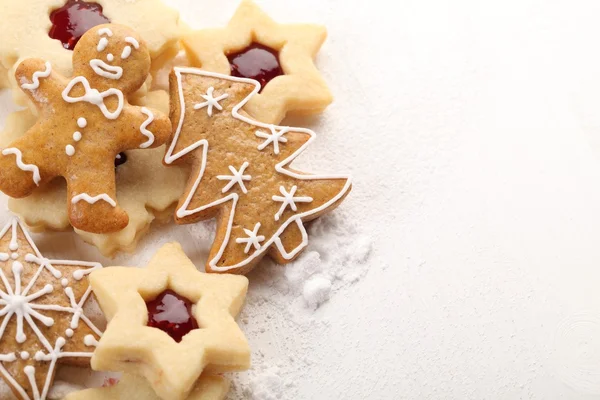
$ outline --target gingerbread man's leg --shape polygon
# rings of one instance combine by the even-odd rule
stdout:
[[[67,177],[69,211],[70,221],[74,228],[93,233],[109,233],[119,231],[125,228],[129,222],[128,214],[117,204],[114,160],[110,156],[102,160],[96,160],[93,166],[75,163],[73,170]],[[78,164],[79,168],[74,167]]]
[[[0,190],[9,196],[15,198],[21,198],[30,195],[38,186],[54,177],[48,175],[46,168],[42,167],[43,160],[39,155],[39,149],[35,148],[35,143],[24,140],[19,140],[5,148],[0,148]]]

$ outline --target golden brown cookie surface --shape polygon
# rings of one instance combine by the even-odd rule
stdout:
[[[102,268],[98,263],[63,260],[48,260],[42,256],[28,234],[17,220],[13,219],[0,232],[0,319],[0,375],[9,385],[19,399],[45,399],[53,379],[57,364],[88,365],[94,345],[102,333],[84,314],[83,307],[92,293],[86,278],[92,271]]]
[[[218,217],[218,229],[207,263],[207,272],[248,273],[267,253],[281,263],[292,261],[307,246],[307,234],[303,224],[335,208],[350,191],[351,181],[346,175],[311,175],[291,169],[289,165],[315,138],[314,132],[306,129],[276,126],[255,121],[239,111],[259,89],[258,82],[216,74],[193,68],[176,68],[171,77],[171,116],[174,129],[173,139],[165,158],[167,164],[182,160],[192,165],[192,173],[184,196],[180,201],[176,215],[177,223],[188,223]]]

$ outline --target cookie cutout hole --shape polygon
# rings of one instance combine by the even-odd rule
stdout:
[[[115,158],[114,164],[116,168],[124,164],[128,161],[128,157],[127,157],[126,153],[119,153]]]
[[[55,39],[60,41],[65,49],[73,50],[80,39],[88,30],[96,26],[112,22],[103,14],[103,9],[100,4],[91,2],[85,2],[81,0],[68,0],[63,6],[52,11],[49,17],[52,25],[48,34],[50,38]]]
[[[280,64],[278,51],[255,42],[246,48],[240,51],[233,53],[227,55],[231,68],[231,75],[237,77],[253,79],[259,81],[262,91],[267,84],[275,78],[284,74]]]
[[[160,294],[153,300],[146,302],[148,313],[148,321],[147,326],[159,329],[166,333],[178,343],[182,341],[183,337],[193,330],[199,328],[198,324],[192,314],[192,302],[186,298],[179,295],[171,290],[166,290]]]

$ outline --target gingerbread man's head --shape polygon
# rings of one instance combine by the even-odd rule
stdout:
[[[132,93],[139,89],[144,83],[150,71],[151,59],[146,45],[135,31],[123,25],[111,24],[97,26],[89,30],[80,40],[73,53],[73,62],[74,76],[83,76],[89,81],[92,87],[102,91],[112,88],[118,89],[125,93]]]

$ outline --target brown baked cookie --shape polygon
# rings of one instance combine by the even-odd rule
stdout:
[[[84,313],[83,307],[92,293],[86,277],[93,271],[101,268],[101,264],[78,261],[58,260],[48,260],[41,255],[29,235],[17,219],[13,219],[0,232],[0,375],[8,384],[17,398],[25,400],[44,400],[52,383],[57,364],[89,365],[93,351],[101,332]]]
[[[349,177],[338,175],[312,175],[290,169],[289,165],[315,138],[314,132],[306,129],[277,126],[252,120],[241,109],[261,88],[257,81],[218,74],[192,68],[176,68],[171,75],[171,116],[175,135],[164,159],[167,165],[179,160],[192,164],[192,174],[184,195],[180,200],[175,220],[181,225],[218,217],[218,229],[206,267],[208,272],[248,273],[267,253],[280,263],[287,263],[296,258],[308,243],[304,224],[337,207],[350,191],[351,183]]]
[[[28,196],[37,188],[62,175],[67,181],[69,216],[74,228],[93,233],[108,233],[121,230],[128,225],[128,215],[117,205],[114,161],[116,156],[125,150],[157,147],[165,142],[171,132],[168,118],[149,108],[131,106],[127,101],[127,95],[139,89],[146,79],[150,69],[150,58],[146,45],[134,31],[121,25],[101,25],[87,32],[78,43],[73,54],[74,79],[68,79],[52,71],[51,63],[38,59],[26,59],[18,67],[15,75],[23,90],[36,105],[40,116],[38,122],[22,137],[0,151],[0,190],[12,197],[19,198]]]

